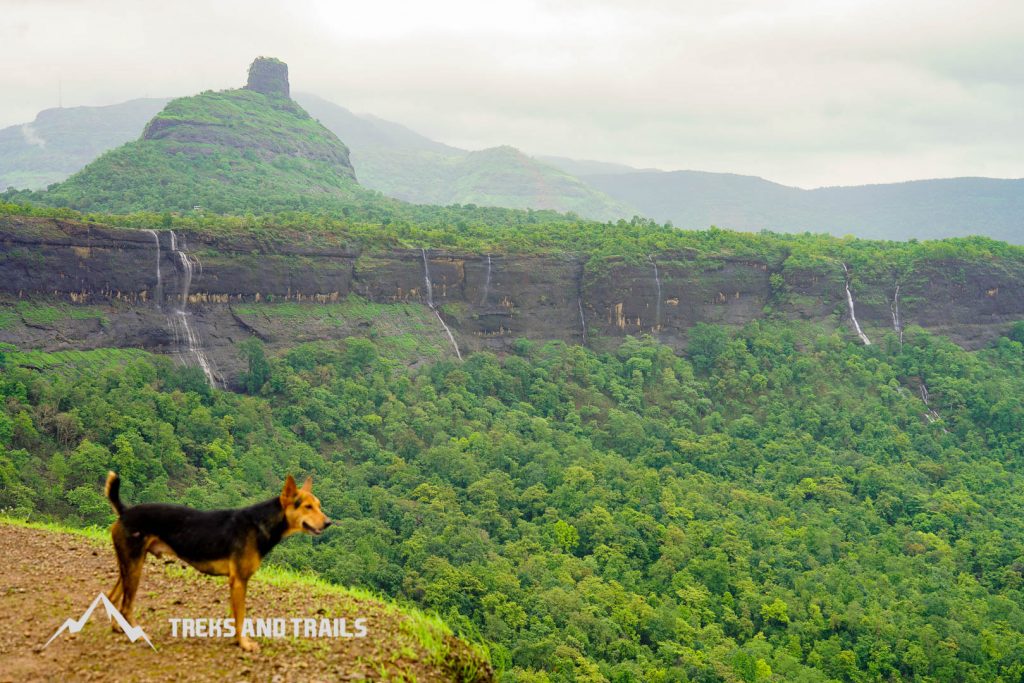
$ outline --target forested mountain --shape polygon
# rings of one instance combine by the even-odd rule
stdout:
[[[357,184],[346,146],[336,136],[309,116],[289,95],[287,66],[276,60],[260,58],[250,68],[249,82],[246,88],[198,94],[173,100],[147,124],[141,138],[108,152],[56,187],[31,197],[40,202],[79,209],[121,212],[142,210],[157,211],[183,211],[197,207],[217,212],[299,209],[309,206],[336,207],[373,196]]]
[[[107,106],[91,107],[85,106],[49,109],[40,112],[33,122],[0,129],[0,191],[13,187],[24,189],[44,189],[47,185],[63,180],[108,150],[138,138],[146,123],[167,104],[167,99],[144,98]]]

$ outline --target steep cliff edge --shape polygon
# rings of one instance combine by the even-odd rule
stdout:
[[[0,219],[0,293],[7,313],[0,321],[0,341],[46,350],[135,346],[177,356],[193,365],[205,354],[218,376],[229,384],[242,368],[234,345],[254,335],[280,349],[302,341],[360,335],[407,335],[418,342],[410,358],[447,353],[507,349],[515,339],[560,340],[604,349],[625,335],[653,334],[664,343],[681,349],[692,326],[702,322],[738,325],[770,316],[807,320],[835,326],[852,335],[846,289],[849,285],[859,323],[875,341],[915,324],[946,335],[970,349],[982,345],[1024,316],[1024,262],[1010,260],[984,262],[946,259],[917,263],[909,275],[856,274],[849,282],[839,261],[800,267],[757,260],[680,251],[652,254],[646,262],[568,254],[485,254],[409,249],[366,251],[351,247],[257,239],[251,236],[122,229],[59,219],[10,216]],[[58,305],[57,313],[41,318],[23,314],[30,302]]]

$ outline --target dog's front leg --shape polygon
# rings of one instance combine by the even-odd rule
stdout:
[[[243,634],[246,609],[245,603],[248,578],[233,570],[229,576],[232,611],[235,622],[238,645],[246,652],[258,652],[260,648],[256,642]]]

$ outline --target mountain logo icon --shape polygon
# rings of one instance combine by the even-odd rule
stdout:
[[[112,604],[104,593],[100,593],[78,620],[68,618],[46,643],[43,647],[44,649],[62,633],[68,631],[73,634],[81,631],[98,605],[102,603],[109,619],[116,621],[130,641],[134,643],[141,638],[154,650],[156,649],[141,626],[131,626],[118,609]]]

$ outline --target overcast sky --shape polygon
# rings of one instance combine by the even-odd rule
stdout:
[[[248,63],[257,55],[277,56],[289,64],[293,90],[312,92],[357,111],[400,122],[437,140],[473,150],[508,143],[529,153],[623,162],[634,166],[746,173],[805,187],[958,176],[1024,177],[1024,0],[596,0],[528,0],[500,3],[477,0],[377,1],[312,0],[216,2],[212,1],[0,0],[0,127],[31,120],[40,109],[56,106],[59,79],[65,106],[109,104],[140,96],[174,96],[243,85]]]

